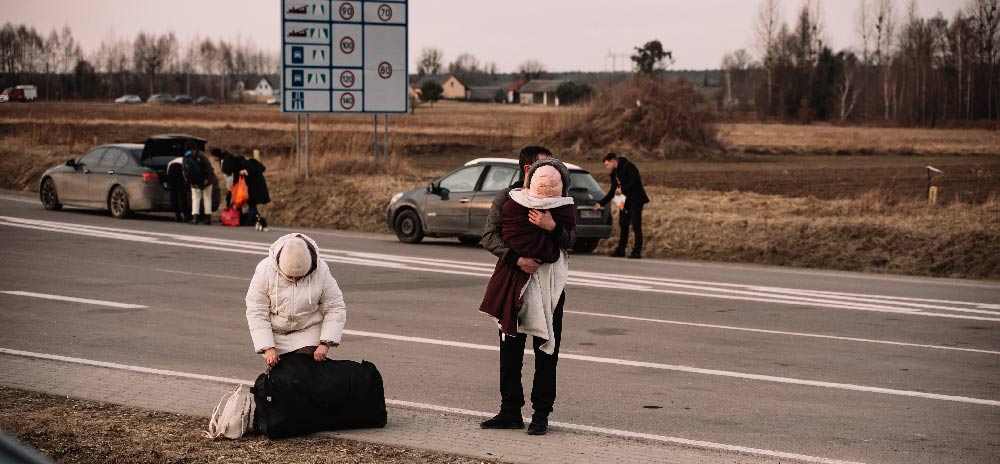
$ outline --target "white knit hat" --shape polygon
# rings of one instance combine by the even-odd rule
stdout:
[[[282,273],[289,277],[301,277],[306,275],[312,267],[312,256],[305,241],[297,236],[289,239],[283,244],[278,256],[278,266]]]

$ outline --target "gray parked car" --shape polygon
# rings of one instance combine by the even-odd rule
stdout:
[[[166,165],[172,159],[180,155],[185,140],[194,139],[203,150],[206,140],[177,133],[150,137],[144,144],[115,144],[99,146],[90,150],[78,159],[70,159],[62,166],[55,167],[44,172],[40,180],[39,193],[42,204],[47,210],[60,210],[64,205],[108,210],[115,218],[127,218],[135,211],[170,211],[171,207],[166,178]],[[214,188],[213,193],[213,209],[217,209],[220,199],[219,188]]]
[[[396,233],[399,240],[406,243],[419,243],[425,236],[436,237],[456,237],[464,244],[479,244],[492,202],[497,193],[518,180],[518,163],[517,159],[495,158],[480,158],[471,161],[426,186],[395,194],[387,207],[386,220],[387,227]],[[577,207],[577,239],[574,252],[591,252],[596,248],[600,240],[609,237],[612,232],[610,208],[594,211],[591,207],[605,194],[590,173],[578,166],[567,163],[571,178],[570,193]]]

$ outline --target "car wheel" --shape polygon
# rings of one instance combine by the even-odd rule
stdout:
[[[469,245],[479,245],[480,241],[481,241],[481,237],[473,236],[459,236],[458,239],[462,244]]]
[[[120,219],[128,218],[132,214],[127,193],[122,186],[115,186],[112,190],[109,196],[108,205],[110,211],[113,217]]]
[[[600,239],[577,239],[573,247],[573,251],[580,253],[590,253],[594,251],[597,247]]]
[[[415,211],[409,209],[399,213],[395,221],[395,233],[400,241],[406,243],[418,243],[423,239],[424,235],[420,221]]]
[[[62,208],[62,204],[59,203],[55,185],[53,178],[46,178],[43,182],[40,189],[40,199],[46,210],[58,211]]]

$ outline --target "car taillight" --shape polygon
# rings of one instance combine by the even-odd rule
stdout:
[[[144,182],[151,184],[155,184],[159,182],[158,174],[154,173],[143,173],[142,175]]]

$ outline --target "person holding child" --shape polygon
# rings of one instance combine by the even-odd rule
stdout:
[[[522,429],[524,425],[520,412],[525,402],[521,382],[521,372],[527,335],[532,335],[535,358],[535,371],[531,396],[533,413],[527,434],[540,435],[547,433],[548,417],[552,411],[556,395],[556,370],[561,334],[566,281],[568,274],[567,249],[571,248],[575,239],[576,213],[573,199],[568,194],[570,183],[569,171],[563,163],[550,157],[551,153],[543,147],[526,147],[521,153],[520,163],[524,169],[526,189],[518,186],[502,191],[494,201],[483,238],[482,244],[499,258],[479,309],[496,320],[500,329],[500,382],[501,400],[500,413],[480,425],[486,429]]]

